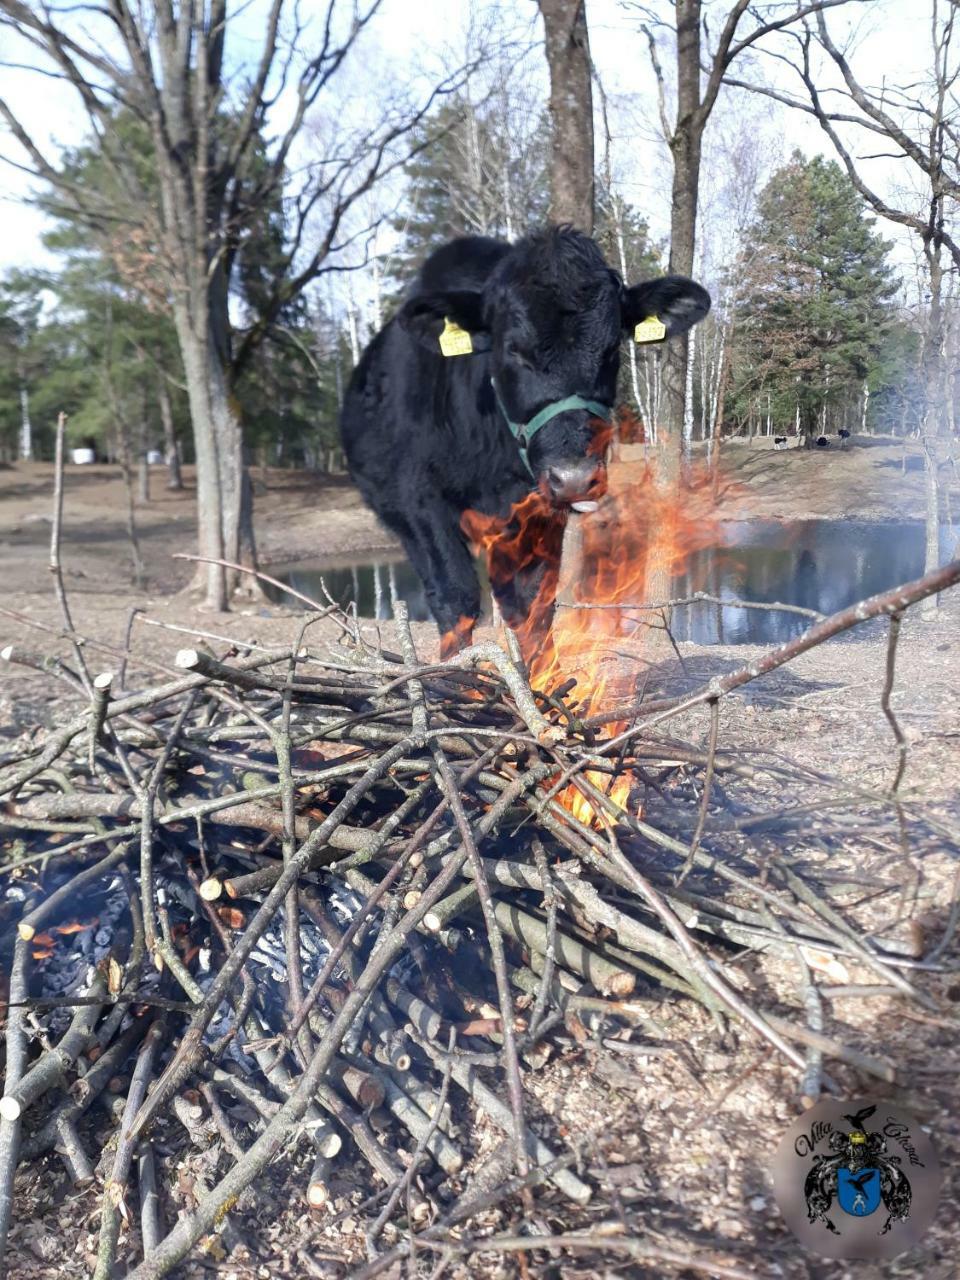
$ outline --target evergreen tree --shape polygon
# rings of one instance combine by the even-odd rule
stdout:
[[[836,163],[817,156],[809,162],[796,152],[788,165],[777,172],[761,194],[757,219],[749,235],[749,250],[741,266],[741,312],[734,369],[733,408],[743,417],[751,403],[770,416],[777,430],[789,429],[799,409],[801,427],[808,440],[832,423],[849,421],[879,361],[894,314],[888,303],[898,289],[885,260],[891,246],[876,233],[857,192]]]
[[[390,274],[398,285],[406,284],[432,250],[455,236],[475,234],[513,239],[547,221],[549,201],[548,156],[548,121],[543,110],[518,109],[506,91],[478,106],[462,94],[445,101],[423,128],[416,140],[416,153],[406,167],[407,193],[394,224],[403,241]]]

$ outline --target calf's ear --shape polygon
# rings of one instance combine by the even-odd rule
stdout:
[[[710,296],[704,288],[692,280],[679,276],[667,276],[624,289],[621,304],[624,329],[639,342],[661,341],[684,333],[706,317],[711,304]]]
[[[481,293],[474,291],[452,291],[419,295],[408,300],[398,312],[397,319],[400,326],[424,347],[438,354],[449,355],[466,355],[490,349],[490,335],[483,321]]]

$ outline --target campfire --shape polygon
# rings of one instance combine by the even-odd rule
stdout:
[[[600,715],[611,738],[626,730],[628,722],[602,717],[603,711],[632,700],[646,669],[643,659],[652,628],[663,625],[664,600],[657,609],[655,588],[667,586],[686,570],[695,551],[724,544],[723,528],[717,514],[712,472],[691,470],[681,491],[663,484],[652,461],[638,475],[616,480],[599,511],[579,521],[578,577],[555,612],[564,527],[538,490],[528,495],[504,520],[467,510],[463,520],[464,530],[484,558],[491,585],[508,583],[540,562],[547,562],[529,615],[513,632],[533,689],[547,698],[559,699],[580,720]],[[594,770],[584,770],[584,779],[606,794],[617,809],[627,806],[635,778],[626,768],[618,777],[605,777]],[[573,782],[559,794],[560,801],[577,816],[594,825],[602,821],[581,789]]]
[[[489,1204],[521,1191],[583,1207],[594,1194],[578,1136],[535,1131],[526,1115],[528,1089],[553,1055],[614,1035],[626,1043],[655,1035],[649,1003],[698,1002],[743,1035],[760,1038],[796,1070],[800,1091],[814,1098],[830,1058],[888,1080],[894,1066],[825,1033],[811,1010],[809,965],[849,966],[912,999],[923,995],[890,954],[839,913],[812,866],[780,863],[778,843],[809,819],[801,803],[770,812],[769,788],[799,799],[807,781],[777,759],[747,760],[723,748],[717,725],[725,696],[851,626],[893,614],[960,578],[959,564],[825,620],[748,666],[674,697],[648,697],[636,663],[652,612],[637,605],[716,531],[697,507],[671,508],[648,475],[584,523],[585,578],[558,613],[552,648],[535,645],[537,621],[513,651],[481,643],[440,664],[421,661],[401,602],[390,636],[321,600],[278,649],[199,636],[169,670],[66,628],[74,660],[54,663],[18,644],[2,649],[2,660],[46,669],[82,696],[82,709],[59,727],[0,758],[8,985],[5,1092],[0,1107],[0,1232],[5,1236],[16,1168],[56,1157],[79,1189],[94,1184],[100,1197],[100,1276],[122,1257],[135,1280],[164,1275],[199,1244],[229,1240],[253,1181],[282,1150],[301,1163],[304,1203],[325,1213],[340,1159],[369,1168],[364,1277],[382,1273],[411,1249],[407,1235],[390,1248],[381,1239],[389,1221],[434,1244]],[[534,505],[514,514],[515,539],[492,544],[493,527],[475,518],[470,533],[487,552],[492,577],[556,534]],[[797,984],[789,1010],[737,981],[738,956],[755,949],[780,957]],[[473,1121],[479,1113],[503,1133],[512,1165],[494,1195],[474,1187]],[[204,1157],[205,1191],[179,1219],[160,1193],[182,1148]],[[310,630],[318,612],[339,627],[339,643],[315,643]],[[634,668],[608,662],[603,655],[626,646]],[[651,1231],[646,1256],[656,1266],[662,1244]],[[821,809],[819,839],[831,839],[830,816]]]

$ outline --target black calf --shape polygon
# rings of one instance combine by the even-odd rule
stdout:
[[[628,288],[606,263],[595,242],[575,230],[553,227],[513,244],[473,236],[448,243],[428,258],[399,313],[373,338],[351,378],[341,417],[341,433],[350,471],[367,503],[402,542],[424,585],[447,654],[470,642],[481,596],[462,517],[469,510],[473,527],[484,515],[506,521],[516,504],[538,490],[543,534],[524,560],[494,577],[492,585],[506,621],[514,627],[524,622],[550,568],[555,568],[567,512],[594,510],[606,487],[605,450],[624,332],[641,341],[660,341],[685,331],[708,314],[710,299],[703,287],[682,277],[666,277]],[[508,540],[518,532],[516,519],[506,523],[502,535]]]

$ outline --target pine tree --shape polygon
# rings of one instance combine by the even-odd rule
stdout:
[[[547,221],[549,201],[548,160],[548,123],[543,112],[515,111],[510,94],[494,95],[480,107],[461,94],[442,105],[417,137],[417,152],[406,167],[407,193],[394,226],[403,239],[391,273],[396,284],[406,284],[432,250],[455,236],[475,234],[513,239]]]
[[[857,192],[836,163],[818,156],[809,161],[796,152],[789,163],[775,174],[761,195],[757,219],[749,235],[749,255],[742,266],[740,294],[742,298],[732,402],[743,417],[749,405],[758,405],[782,431],[792,425],[798,412],[802,430],[808,440],[857,404],[884,347],[893,312],[889,304],[898,287],[885,260],[891,246],[876,233]]]

